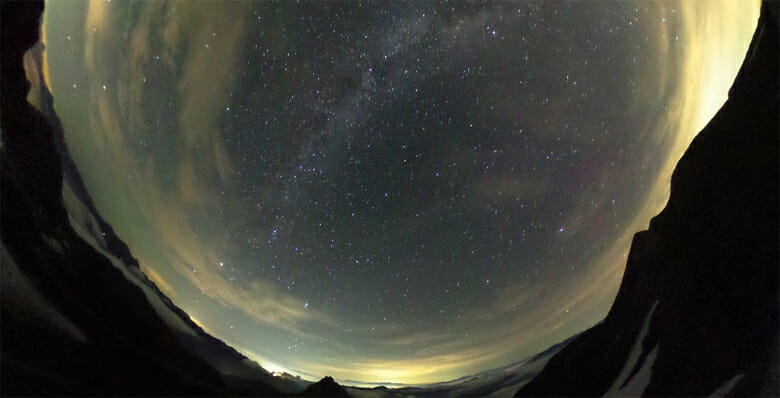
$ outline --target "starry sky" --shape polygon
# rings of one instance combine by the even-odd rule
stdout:
[[[749,1],[579,2],[140,2],[100,0],[49,2],[44,19],[48,78],[68,144],[100,212],[128,244],[149,277],[202,327],[273,371],[285,371],[311,378],[331,375],[344,384],[441,382],[521,360],[599,322],[606,314],[619,287],[631,238],[665,205],[672,168],[692,138],[721,105],[745,53],[758,16],[758,3]]]

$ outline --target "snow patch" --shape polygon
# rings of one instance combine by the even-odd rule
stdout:
[[[712,398],[719,398],[724,397],[730,393],[731,391],[742,378],[745,374],[738,374],[727,382],[714,391],[709,397]]]
[[[650,382],[652,373],[652,367],[655,361],[657,354],[659,345],[657,344],[651,352],[647,356],[641,368],[634,376],[625,387],[619,390],[619,394],[625,396],[633,396],[635,397],[642,396]]]
[[[604,395],[606,397],[612,396],[635,395],[641,395],[641,391],[639,394],[630,394],[625,391],[621,391],[621,387],[629,379],[631,372],[638,364],[639,359],[642,353],[642,343],[649,331],[649,326],[652,316],[658,305],[658,301],[656,301],[646,317],[642,328],[638,337],[633,346],[630,354],[625,366],[618,377],[615,382]],[[648,367],[647,383],[644,384],[643,391],[650,379],[649,373],[655,358],[655,353],[658,347],[657,345],[651,353],[645,360],[645,363],[640,371],[634,376],[636,377]],[[630,387],[627,384],[626,388]],[[650,362],[649,366],[646,365]],[[638,385],[633,387],[638,387]]]

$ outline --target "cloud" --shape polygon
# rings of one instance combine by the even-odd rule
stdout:
[[[93,79],[88,87],[91,115],[88,119],[100,154],[111,160],[110,172],[120,181],[133,176],[131,187],[120,188],[129,202],[135,204],[143,217],[135,221],[148,226],[136,229],[155,237],[145,237],[145,242],[154,242],[162,256],[150,256],[146,253],[156,248],[142,249],[137,255],[143,259],[145,272],[168,294],[175,296],[175,288],[161,277],[156,268],[170,266],[205,295],[227,307],[241,311],[250,319],[300,335],[307,335],[304,325],[313,322],[329,324],[330,320],[319,313],[305,310],[302,301],[267,281],[256,279],[246,283],[232,283],[218,264],[228,257],[218,243],[227,230],[226,226],[216,223],[211,230],[204,232],[193,225],[192,213],[212,214],[218,206],[218,184],[229,182],[234,168],[222,141],[219,123],[227,104],[244,31],[235,9],[216,10],[211,3],[153,2],[142,3],[137,25],[133,26],[127,41],[119,31],[107,29],[115,16],[106,1],[89,2],[85,19],[84,68]],[[169,61],[162,65],[167,75],[175,78],[181,105],[177,110],[177,122],[173,131],[158,131],[154,133],[174,136],[181,159],[174,168],[176,189],[161,189],[159,174],[173,159],[149,156],[142,163],[136,160],[142,155],[132,150],[138,133],[134,129],[143,128],[148,122],[143,101],[154,88],[147,79],[159,54]],[[118,78],[107,74],[117,69],[119,81],[108,90],[100,83]],[[162,47],[155,48],[157,30],[163,31]],[[178,60],[176,55],[181,47],[190,49]],[[111,64],[117,59],[128,59],[126,64]],[[156,25],[160,15],[165,15],[162,27]]]
[[[213,238],[208,236],[199,237],[195,230],[190,226],[189,218],[186,213],[170,205],[177,203],[175,197],[171,198],[155,189],[145,192],[150,198],[150,205],[144,208],[148,218],[154,221],[154,230],[163,243],[164,260],[204,294],[230,308],[238,309],[251,319],[301,335],[306,334],[302,323],[311,321],[328,322],[324,318],[316,320],[316,312],[308,311],[304,308],[303,301],[283,291],[271,283],[258,279],[254,279],[247,283],[240,284],[229,281],[220,263],[226,261],[219,248],[204,241]]]
[[[248,33],[237,10],[206,2],[147,2],[138,4],[140,16],[128,32],[109,28],[117,24],[109,2],[91,1],[84,19],[84,68],[90,78],[88,115],[89,141],[107,167],[97,179],[115,194],[97,198],[99,209],[124,206],[128,215],[110,220],[139,256],[149,276],[169,295],[183,282],[227,309],[238,311],[251,321],[302,339],[326,341],[325,347],[308,356],[277,358],[278,351],[256,349],[262,342],[241,345],[283,367],[320,375],[331,374],[340,379],[421,383],[456,377],[502,361],[508,362],[532,354],[542,345],[554,343],[603,318],[619,285],[631,239],[666,203],[672,169],[690,142],[723,101],[749,40],[759,8],[730,2],[641,3],[654,10],[646,15],[669,15],[669,21],[655,20],[640,25],[652,46],[652,60],[636,69],[636,76],[653,76],[639,83],[631,112],[660,112],[651,103],[663,98],[668,105],[660,120],[636,126],[637,142],[669,148],[669,155],[653,166],[658,172],[650,176],[645,195],[630,218],[619,221],[621,232],[603,247],[590,249],[580,258],[554,257],[585,270],[573,276],[564,273],[535,282],[520,281],[505,289],[491,291],[487,304],[460,312],[460,319],[436,330],[423,330],[417,325],[385,325],[369,336],[343,333],[343,327],[370,329],[368,321],[343,323],[327,312],[304,308],[304,301],[267,280],[231,281],[220,262],[232,264],[231,226],[214,215],[222,206],[220,193],[234,182],[235,165],[223,141],[222,121],[232,113],[227,109],[236,76],[242,69],[241,47]],[[627,169],[593,177],[593,171],[601,170],[607,158],[588,159],[571,177],[588,191],[574,199],[568,216],[563,218],[567,231],[582,231],[585,235],[613,234],[615,220],[605,218],[600,211],[610,200],[611,179],[628,182]],[[517,185],[504,173],[475,187],[481,198],[541,197],[554,175],[541,175],[532,183]],[[435,21],[431,16],[411,18],[379,45],[391,57],[418,43]],[[440,40],[480,40],[485,24],[501,14],[484,11],[476,15],[453,20],[441,30]],[[341,124],[365,116],[358,111],[366,93],[362,91],[336,105],[334,118],[322,130],[333,131]],[[154,125],[160,115],[149,114],[151,100],[166,104],[155,84],[171,84],[169,107],[162,106],[170,124]],[[169,142],[170,156],[152,155],[139,148],[138,141],[154,141],[160,146]],[[163,279],[159,270],[169,266],[179,278]],[[386,79],[404,81],[390,74]]]

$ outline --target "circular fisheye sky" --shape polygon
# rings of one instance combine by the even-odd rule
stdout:
[[[759,3],[746,1],[582,2],[141,2],[99,1],[48,2],[44,23],[49,82],[70,150],[100,211],[130,248],[149,277],[199,324],[268,369],[314,378],[330,375],[345,384],[420,383],[448,380],[521,360],[597,323],[605,316],[618,289],[631,239],[666,203],[671,170],[691,140],[724,101],[756,25]]]

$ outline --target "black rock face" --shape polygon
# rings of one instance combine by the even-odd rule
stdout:
[[[728,101],[695,139],[676,167],[672,180],[670,199],[665,209],[651,221],[650,229],[635,234],[622,284],[611,311],[603,322],[582,334],[551,359],[540,374],[518,392],[516,396],[596,396],[610,393],[655,396],[702,396],[716,392],[739,396],[780,396],[779,370],[778,366],[780,329],[778,241],[779,174],[778,151],[780,147],[778,62],[778,3],[764,1],[758,26],[745,61],[729,93]]]

